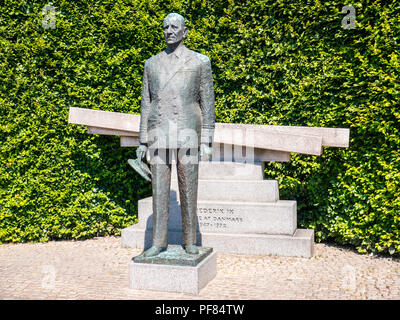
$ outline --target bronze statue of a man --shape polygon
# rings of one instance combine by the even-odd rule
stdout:
[[[183,17],[175,12],[166,16],[163,23],[163,30],[167,48],[163,51],[147,60],[144,67],[139,141],[140,145],[137,151],[137,159],[143,159],[148,149],[151,154],[150,158],[153,194],[153,240],[152,247],[145,252],[145,256],[155,256],[167,247],[167,238],[170,194],[171,172],[171,150],[176,159],[180,200],[182,216],[183,244],[187,254],[197,254],[196,239],[197,203],[199,156],[208,159],[212,152],[212,145],[215,121],[215,112],[213,82],[210,59],[206,56],[190,50],[184,46],[183,41],[188,32]]]

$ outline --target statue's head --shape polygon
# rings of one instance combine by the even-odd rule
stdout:
[[[163,31],[165,40],[169,46],[180,42],[187,36],[187,29],[185,26],[185,22],[183,16],[177,13],[169,13],[164,20],[163,25]]]

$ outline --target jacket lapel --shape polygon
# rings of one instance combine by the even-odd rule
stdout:
[[[167,76],[166,76],[164,84],[161,86],[160,90],[164,90],[167,85],[172,79],[176,74],[177,72],[183,68],[186,63],[192,59],[192,55],[190,54],[190,50],[189,50],[185,47],[183,47],[182,50],[183,51],[181,56],[179,59],[178,63],[172,68]]]

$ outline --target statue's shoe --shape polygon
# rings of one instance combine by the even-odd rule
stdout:
[[[143,257],[149,257],[158,255],[163,249],[162,247],[154,246],[151,247],[151,248],[146,251],[143,255],[145,256]]]
[[[186,247],[185,250],[188,254],[198,254],[199,252],[198,248],[194,245],[190,245]]]

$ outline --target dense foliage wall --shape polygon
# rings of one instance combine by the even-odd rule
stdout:
[[[165,48],[160,25],[166,14],[173,11],[181,13],[187,20],[189,31],[187,46],[211,57],[213,68],[216,97],[216,121],[224,122],[351,128],[350,149],[325,148],[321,157],[294,155],[289,163],[271,163],[266,165],[266,177],[280,180],[281,199],[297,199],[299,226],[316,229],[316,241],[332,241],[353,245],[361,252],[379,252],[400,253],[400,173],[399,94],[400,4],[395,1],[367,1],[352,3],[356,10],[356,29],[341,29],[342,8],[346,3],[331,1],[263,0],[195,0],[189,1],[121,0],[53,1],[57,13],[55,29],[43,29],[41,11],[46,1],[0,0],[0,242],[45,241],[51,239],[78,239],[107,234],[118,234],[121,228],[134,223],[137,211],[137,200],[151,194],[150,186],[127,166],[127,159],[134,156],[134,148],[119,148],[119,138],[87,135],[85,128],[67,124],[68,108],[72,106],[122,112],[139,113],[143,61]]]

